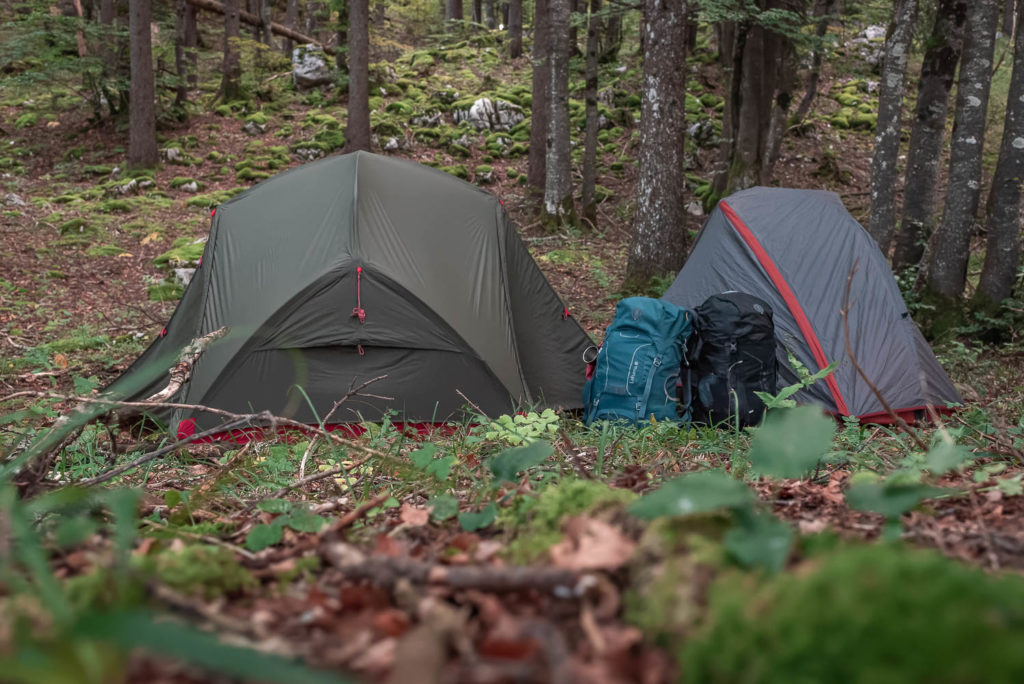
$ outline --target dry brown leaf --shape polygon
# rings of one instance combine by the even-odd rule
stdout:
[[[799,530],[801,534],[814,534],[822,532],[827,526],[827,521],[823,518],[819,518],[810,520],[804,519],[798,521]]]
[[[424,508],[416,507],[406,503],[402,505],[400,512],[400,519],[403,524],[412,527],[419,527],[425,525],[429,522],[430,511]]]
[[[582,516],[570,518],[566,525],[566,533],[564,539],[549,550],[553,564],[558,567],[575,570],[615,569],[625,564],[633,554],[635,543],[624,535],[618,528],[600,520]]]

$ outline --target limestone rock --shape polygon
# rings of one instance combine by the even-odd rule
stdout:
[[[306,44],[295,47],[292,52],[292,72],[293,80],[297,88],[302,89],[333,83],[334,79],[334,74],[327,57],[321,48],[312,44]]]
[[[488,98],[480,98],[467,110],[456,110],[454,114],[455,123],[469,122],[477,130],[489,129],[498,131],[508,130],[526,118],[519,106],[503,100],[492,100]]]

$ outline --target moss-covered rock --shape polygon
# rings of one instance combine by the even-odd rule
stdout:
[[[197,195],[187,200],[186,206],[190,207],[209,208],[215,207],[247,189],[246,187],[236,187],[224,190],[220,190],[205,194]]]
[[[236,181],[257,181],[269,178],[272,175],[266,171],[257,170],[250,168],[246,168],[236,172]]]
[[[1018,576],[990,576],[929,551],[911,550],[901,546],[875,546],[840,549],[822,557],[812,557],[793,571],[767,580],[729,572],[712,585],[702,626],[687,637],[674,642],[687,682],[926,682],[939,683],[1024,681],[1024,651],[1018,647],[1024,636],[1024,579]]]
[[[843,107],[855,107],[861,102],[861,98],[857,95],[852,94],[845,92],[840,92],[835,98]]]
[[[445,172],[456,177],[467,181],[469,178],[468,170],[464,164],[458,164],[456,165],[441,166],[440,169]]]
[[[80,217],[76,217],[63,223],[58,226],[58,231],[61,236],[74,235],[93,235],[98,233],[98,229],[85,219]]]

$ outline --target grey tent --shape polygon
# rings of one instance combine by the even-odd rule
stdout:
[[[798,401],[818,404],[837,415],[858,417],[865,422],[888,422],[888,412],[852,366],[846,351],[842,313],[847,278],[857,264],[851,286],[849,320],[851,349],[858,362],[890,406],[907,419],[920,418],[930,405],[942,412],[961,399],[910,316],[886,260],[864,228],[847,212],[837,194],[824,191],[758,187],[736,193],[721,201],[705,223],[686,262],[663,298],[680,306],[695,307],[710,295],[734,289],[764,298],[774,309],[780,387],[796,383],[797,375],[788,362],[788,352],[813,373],[836,360],[840,363],[832,375],[795,395]]]
[[[165,370],[190,341],[226,325],[230,332],[205,350],[175,401],[243,413],[266,410],[307,423],[317,423],[350,388],[385,375],[362,392],[377,396],[346,399],[331,422],[375,421],[393,409],[396,422],[443,422],[469,404],[490,415],[505,413],[525,404],[580,408],[584,369],[581,353],[591,342],[545,279],[496,197],[446,173],[408,161],[359,152],[303,165],[267,180],[217,207],[201,263],[164,332],[107,391],[132,399],[147,396],[167,384]],[[178,410],[159,416],[186,431],[215,427],[220,420],[208,413]]]

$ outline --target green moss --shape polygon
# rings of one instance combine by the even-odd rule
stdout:
[[[394,113],[408,116],[413,114],[415,110],[414,106],[409,102],[402,100],[397,100],[387,104],[385,111],[389,113]]]
[[[88,174],[99,176],[103,176],[110,175],[114,168],[110,165],[86,165],[82,167],[82,172]]]
[[[1011,682],[1024,680],[1024,651],[1018,647],[1024,636],[1024,579],[1017,576],[990,576],[929,551],[909,550],[900,546],[873,546],[843,549],[822,558],[813,558],[794,571],[761,581],[747,575],[730,574],[715,582],[709,594],[708,615],[703,627],[687,638],[676,641],[675,648],[688,681],[711,682],[946,682]]]
[[[257,586],[257,580],[237,562],[232,551],[220,547],[196,545],[191,545],[178,552],[165,551],[146,558],[149,566],[162,583],[181,593],[211,600],[226,594],[236,594]]]
[[[703,112],[703,106],[699,100],[691,94],[687,93],[685,99],[685,110],[687,114],[695,115]]]
[[[245,123],[252,123],[258,126],[266,126],[270,118],[262,111],[257,111],[245,117]]]
[[[236,187],[231,189],[215,191],[210,193],[197,195],[187,200],[186,206],[191,207],[209,208],[214,207],[224,202],[248,188],[242,187]]]
[[[99,204],[99,209],[104,212],[111,213],[127,213],[132,211],[132,206],[127,200],[121,199],[109,199]]]
[[[179,283],[161,282],[147,288],[148,299],[155,302],[170,301],[175,301],[181,298],[183,292],[183,288]]]
[[[856,107],[861,101],[859,96],[850,94],[846,92],[842,92],[834,98],[844,107]]]
[[[542,490],[535,499],[526,499],[516,507],[502,510],[498,517],[506,527],[513,527],[520,530],[515,539],[508,545],[507,554],[515,563],[527,563],[538,558],[562,538],[562,523],[568,517],[594,511],[603,507],[623,505],[636,498],[635,494],[629,490],[613,489],[601,482],[585,480],[564,480]],[[524,519],[529,520],[524,527],[520,522]]]
[[[336,129],[340,127],[340,123],[338,119],[328,114],[316,113],[311,113],[306,116],[306,122],[313,125],[322,126],[328,129]]]
[[[864,130],[875,130],[877,123],[877,115],[873,113],[866,113],[861,111],[857,111],[849,119],[850,128]]]
[[[176,189],[181,187],[190,183],[195,183],[201,189],[203,188],[203,184],[195,179],[188,177],[183,177],[179,176],[173,178],[170,184],[170,187]]]
[[[171,249],[154,258],[153,262],[155,266],[162,267],[188,265],[193,265],[197,264],[204,251],[206,241],[198,242],[193,238],[185,237],[176,240]]]
[[[441,166],[441,170],[463,180],[468,180],[469,176],[466,166],[462,164],[457,165]]]
[[[257,181],[267,179],[272,175],[269,172],[250,169],[252,168],[244,168],[236,174],[236,180],[241,181]]]
[[[58,228],[59,233],[63,236],[74,234],[94,234],[99,231],[85,219],[78,217],[69,220],[61,224]]]
[[[32,127],[36,125],[38,121],[38,115],[33,112],[29,112],[22,115],[15,120],[14,125],[15,129],[22,129]]]
[[[124,249],[116,245],[103,244],[105,245],[97,245],[86,250],[86,255],[90,257],[111,256],[117,256],[126,252]]]

